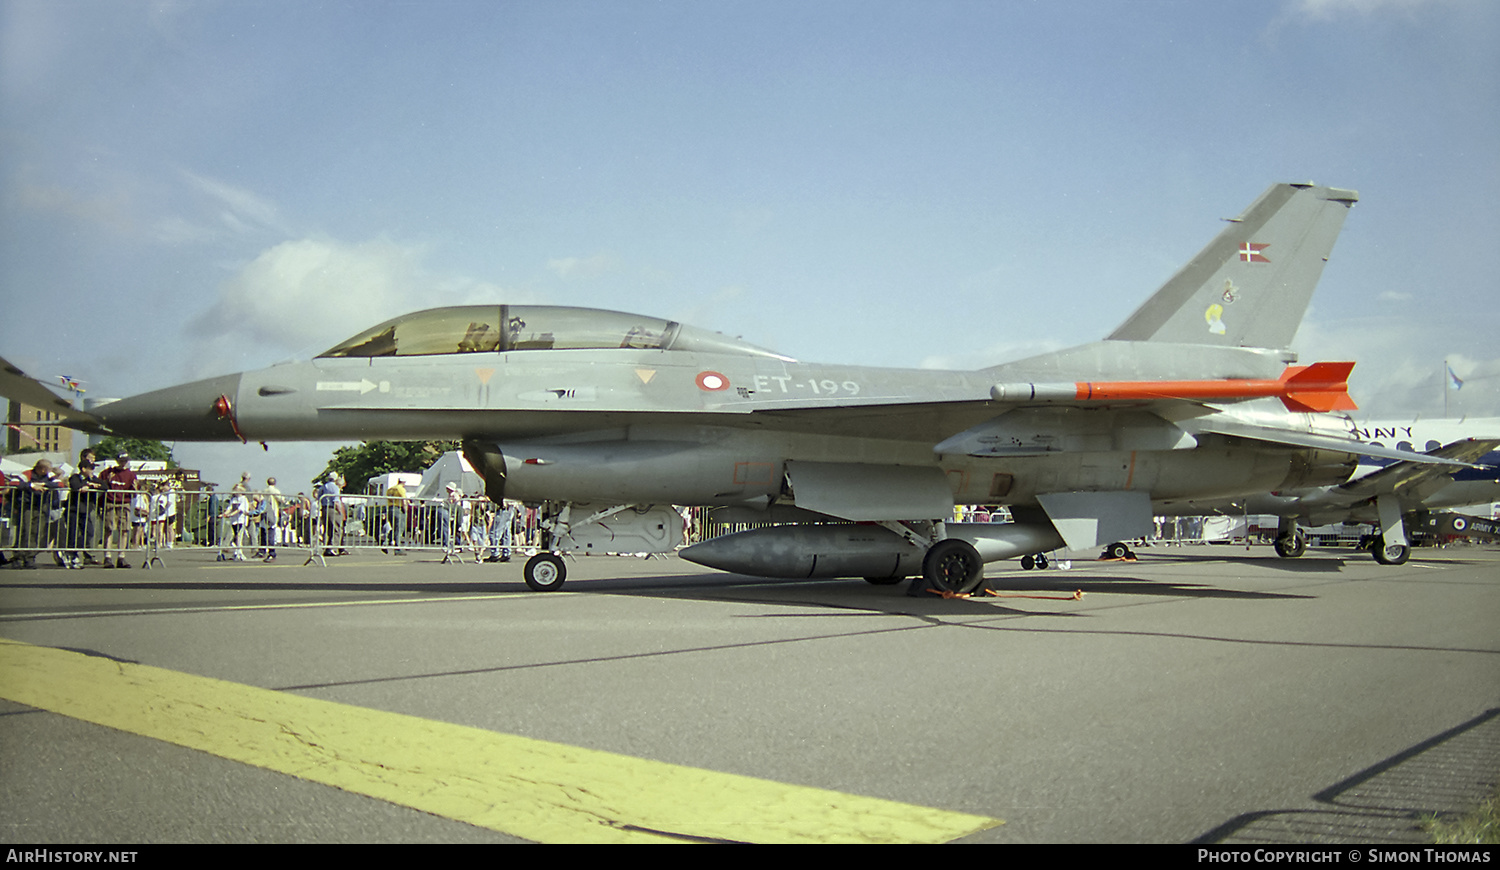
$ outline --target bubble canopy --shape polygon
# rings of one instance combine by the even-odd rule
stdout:
[[[445,355],[540,350],[611,349],[657,350],[746,355],[792,361],[789,357],[719,334],[671,321],[620,312],[575,307],[502,305],[435,308],[404,315],[363,331],[319,355],[323,358]]]

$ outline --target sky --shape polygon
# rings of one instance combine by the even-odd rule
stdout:
[[[1351,392],[1368,416],[1500,415],[1500,283],[1493,268],[1500,224],[1500,7],[1485,0],[1135,0],[1131,2],[674,0],[357,0],[0,0],[0,355],[39,378],[76,377],[91,397],[115,397],[315,354],[384,319],[416,309],[477,302],[558,304],[641,312],[724,332],[808,362],[970,369],[1101,339],[1273,182],[1310,181],[1360,191],[1294,346],[1305,361],[1355,359]],[[179,445],[177,460],[222,483],[250,473],[304,482],[323,468],[335,444]],[[1445,364],[1465,385],[1444,395]]]

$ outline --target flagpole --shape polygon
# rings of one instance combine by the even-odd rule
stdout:
[[[1449,397],[1450,387],[1448,373],[1450,371],[1446,357],[1443,362],[1444,369],[1440,377],[1443,391],[1444,419],[1449,418]]]

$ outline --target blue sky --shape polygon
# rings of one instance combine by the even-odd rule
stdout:
[[[0,355],[41,376],[72,374],[95,396],[122,395],[316,352],[380,320],[412,309],[477,301],[539,302],[641,311],[731,333],[802,359],[872,365],[976,367],[1101,338],[1271,182],[1308,180],[1361,191],[1296,344],[1305,359],[1356,359],[1353,395],[1372,415],[1440,414],[1444,359],[1467,381],[1452,407],[1473,414],[1500,414],[1499,290],[1493,267],[1500,216],[1500,4],[1476,0],[1260,0],[1256,2],[602,2],[281,2],[277,0],[0,0]],[[231,466],[302,481],[322,467],[332,446],[178,446],[179,458],[229,480]]]

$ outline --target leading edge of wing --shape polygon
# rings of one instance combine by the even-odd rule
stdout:
[[[1205,417],[1181,424],[1190,431],[1239,437],[1285,445],[1337,451],[1354,455],[1412,463],[1456,467],[1476,467],[1473,462],[1441,455],[1441,451],[1423,454],[1338,437],[1258,425],[1223,418]]]
[[[1415,457],[1438,457],[1458,461],[1473,468],[1477,460],[1500,447],[1500,439],[1479,439],[1471,438],[1454,442],[1423,454],[1409,454],[1402,460],[1340,485],[1336,490],[1353,498],[1360,499],[1421,485],[1427,481],[1447,477],[1452,474],[1452,470]]]

